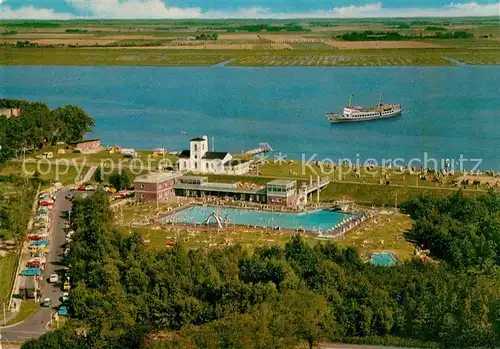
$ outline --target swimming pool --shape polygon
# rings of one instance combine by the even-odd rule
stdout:
[[[211,214],[216,213],[222,218],[223,222],[227,219],[230,224],[256,226],[270,228],[280,227],[281,228],[294,230],[300,228],[306,231],[312,231],[316,232],[319,228],[324,231],[332,228],[346,218],[350,217],[350,214],[328,211],[330,210],[320,210],[302,213],[280,212],[275,212],[213,206],[194,206],[159,219],[163,222],[174,222],[188,224],[203,224]],[[212,222],[216,222],[213,218]]]
[[[396,265],[398,261],[396,257],[391,253],[386,252],[383,252],[379,253],[373,253],[370,260],[371,263],[376,265],[385,266],[391,266]]]

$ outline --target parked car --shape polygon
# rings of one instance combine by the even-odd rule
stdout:
[[[62,306],[62,304],[59,308],[58,313],[58,315],[64,316],[68,314],[68,311],[66,306]]]
[[[72,201],[74,197],[73,194],[69,193],[65,196],[66,199],[71,201],[71,199]]]
[[[69,301],[69,292],[65,291],[67,292],[63,292],[62,301],[63,302],[65,302]]]
[[[52,302],[50,298],[46,298],[41,302],[41,306],[46,307],[50,307],[52,306]]]
[[[71,285],[69,279],[69,278],[68,276],[65,282],[64,281],[63,290],[65,291],[69,291],[71,289]]]
[[[86,191],[92,191],[96,190],[96,187],[92,185],[87,185],[85,188]]]
[[[58,274],[54,273],[55,274],[51,274],[49,278],[49,282],[52,283],[57,283],[59,281],[59,277]]]

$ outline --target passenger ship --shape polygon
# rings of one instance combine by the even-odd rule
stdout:
[[[388,118],[401,114],[402,110],[401,104],[382,104],[382,98],[383,94],[381,93],[378,105],[373,108],[365,108],[358,106],[351,106],[353,94],[349,95],[349,105],[345,107],[342,114],[336,113],[327,113],[328,120],[332,123],[343,122],[355,122],[375,120],[381,119]]]

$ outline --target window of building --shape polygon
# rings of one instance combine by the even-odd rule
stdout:
[[[198,149],[197,144],[195,144],[194,147],[194,151],[197,151]]]
[[[144,189],[145,185],[143,184],[141,184],[140,187],[142,189]]]
[[[194,166],[196,170],[197,168],[197,163],[194,163]]]
[[[193,156],[195,157],[193,158],[198,159],[198,156],[196,155]]]
[[[209,169],[209,163],[206,163],[206,169]]]

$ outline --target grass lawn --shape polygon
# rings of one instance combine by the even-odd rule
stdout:
[[[16,271],[16,266],[18,258],[17,254],[9,250],[4,256],[0,256],[0,304],[1,304],[8,300],[14,279]]]
[[[320,194],[320,200],[324,202],[330,202],[341,199],[351,199],[363,204],[388,205],[396,205],[396,195],[398,204],[407,200],[413,195],[424,193],[439,195],[449,195],[458,189],[453,186],[453,179],[460,175],[446,177],[440,182],[435,181],[429,176],[425,179],[419,179],[417,174],[397,173],[379,168],[368,171],[364,169],[360,170],[361,178],[356,177],[351,169],[350,174],[345,166],[338,171],[326,172],[328,177],[334,179]],[[224,182],[228,183],[249,182],[264,185],[274,178],[290,178],[298,180],[299,187],[303,181],[309,184],[309,175],[313,175],[313,182],[319,172],[323,178],[325,175],[317,165],[306,167],[303,173],[301,162],[294,161],[293,163],[280,165],[269,163],[259,168],[260,175],[233,176],[229,175],[208,175],[208,181],[213,182]],[[481,192],[472,186],[467,189],[463,189],[464,194],[474,196]],[[485,191],[486,186],[479,186],[478,189]],[[386,185],[386,180],[390,180],[390,185]],[[379,180],[383,180],[383,184],[380,184]]]
[[[6,323],[9,325],[15,324],[22,321],[26,319],[32,314],[40,307],[39,303],[37,303],[33,300],[23,300],[21,303],[20,310],[17,316]]]
[[[165,249],[167,242],[176,242],[189,249],[210,248],[220,248],[234,244],[239,244],[245,248],[252,250],[257,247],[276,245],[284,246],[294,233],[270,231],[261,229],[247,229],[242,227],[225,229],[218,232],[214,229],[209,229],[202,227],[194,228],[174,227],[163,229],[158,229],[150,227],[134,228],[119,226],[120,230],[125,233],[137,232],[145,239],[148,249],[159,251]],[[353,246],[357,248],[364,259],[370,252],[389,251],[394,253],[402,260],[409,260],[413,257],[414,246],[403,238],[403,233],[412,227],[412,221],[408,216],[401,214],[378,216],[367,221],[360,226],[354,229],[343,239],[338,240],[318,239],[315,234],[307,234],[302,236],[308,244],[314,245],[323,241],[331,241],[344,246]]]
[[[402,260],[409,260],[413,257],[414,246],[403,238],[403,233],[412,227],[412,221],[407,215],[401,214],[394,215],[383,215],[375,217],[365,222],[348,233],[345,239],[336,241],[341,245],[346,246],[354,246],[358,249],[362,256],[367,257],[369,253],[383,251],[391,252],[395,253],[398,258]]]
[[[161,250],[165,248],[167,242],[176,242],[189,249],[208,248],[221,248],[233,244],[239,244],[245,248],[252,250],[257,247],[276,245],[283,245],[287,243],[292,235],[292,233],[286,232],[267,232],[263,230],[255,229],[247,229],[241,228],[224,230],[219,232],[213,229],[201,229],[177,228],[175,227],[167,229],[137,228],[121,227],[120,229],[125,232],[137,232],[141,234],[151,250]],[[309,244],[316,244],[318,241],[313,234],[308,234],[303,237]]]
[[[153,220],[155,212],[156,212],[158,208],[160,212],[166,212],[168,208],[173,207],[175,204],[163,203],[157,204],[150,204],[128,205],[123,206],[121,210],[116,210],[116,217],[120,222],[120,224],[127,224],[133,222],[142,221],[146,221],[150,222]]]
[[[29,178],[34,176],[36,171],[40,174],[40,178],[46,182],[60,182],[64,184],[73,184],[79,175],[83,177],[90,167],[86,166],[81,166],[77,168],[73,166],[66,166],[65,164],[61,164],[58,166],[44,162],[40,162],[39,164],[31,163],[27,163],[23,164],[19,162],[9,162],[0,166],[0,174],[5,176],[12,175],[25,176]]]

